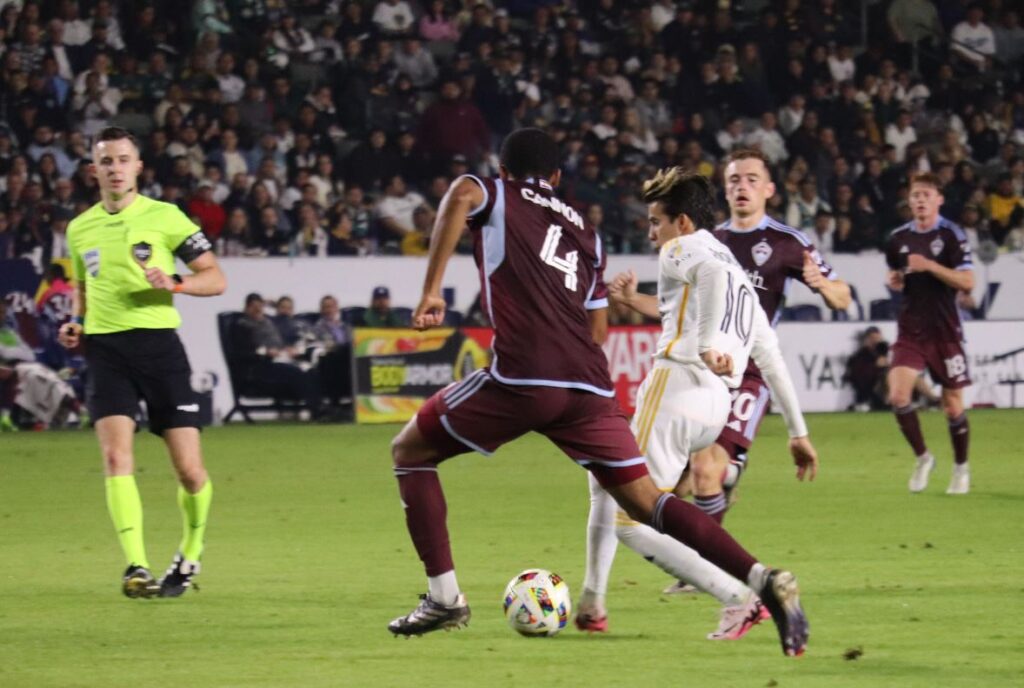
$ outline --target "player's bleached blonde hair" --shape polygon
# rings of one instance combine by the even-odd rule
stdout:
[[[654,176],[643,183],[641,197],[645,203],[661,203],[665,214],[672,218],[686,214],[697,228],[712,228],[714,224],[714,197],[711,185],[707,178],[694,172],[688,172],[677,166],[660,170]]]

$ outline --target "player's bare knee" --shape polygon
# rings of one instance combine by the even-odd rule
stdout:
[[[105,474],[109,476],[127,475],[133,472],[133,456],[130,450],[117,447],[112,447],[106,446],[101,448]]]
[[[421,464],[430,461],[432,457],[429,452],[424,451],[423,448],[403,431],[392,440],[391,449],[392,460],[394,466],[408,466]]]
[[[910,405],[911,401],[911,394],[902,390],[890,390],[889,403],[893,409],[899,409]]]
[[[960,417],[964,412],[964,406],[961,398],[957,395],[947,395],[945,392],[942,397],[942,405],[944,413],[948,419],[952,420]]]
[[[191,494],[199,492],[205,484],[208,478],[207,473],[200,463],[199,465],[184,467],[177,470],[178,478],[179,482],[185,490]]]

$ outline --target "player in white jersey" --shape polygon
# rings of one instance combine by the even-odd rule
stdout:
[[[727,247],[702,227],[713,226],[713,199],[707,179],[672,167],[644,183],[644,200],[649,203],[650,239],[660,249],[658,297],[638,294],[636,276],[630,272],[616,277],[610,286],[610,297],[650,317],[660,317],[662,325],[654,366],[640,387],[632,427],[656,485],[665,492],[679,488],[690,454],[713,443],[727,420],[731,402],[729,389],[739,385],[749,358],[754,359],[781,405],[791,439],[790,448],[798,467],[798,477],[814,478],[818,463],[776,337],[747,276]],[[718,598],[724,605],[719,629],[707,636],[711,639],[737,639],[768,615],[757,596],[744,584],[702,558],[696,552],[627,517],[600,486],[591,479],[591,512],[588,524],[588,562],[583,595],[578,606],[577,627],[590,632],[608,630],[604,598],[617,539],[665,571]]]

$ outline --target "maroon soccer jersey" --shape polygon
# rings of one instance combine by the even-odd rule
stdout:
[[[476,260],[480,274],[482,293],[481,304],[486,308],[495,331],[491,375],[502,384],[535,385],[579,389],[611,398],[614,393],[604,352],[592,339],[587,310],[607,307],[607,289],[603,280],[605,257],[598,234],[575,209],[556,196],[547,181],[506,181],[471,177],[485,189],[485,202],[471,214],[469,226],[474,235]]]
[[[766,215],[761,222],[750,230],[733,229],[730,220],[719,226],[714,233],[716,238],[730,248],[739,263],[747,273],[759,296],[761,305],[773,326],[777,324],[787,297],[791,279],[803,280],[804,253],[809,252],[823,275],[830,280],[836,277],[834,269],[825,261],[807,236],[802,232],[779,222]]]
[[[919,340],[935,340],[945,342],[961,342],[964,336],[956,302],[957,290],[930,274],[922,272],[905,273],[910,254],[922,255],[946,267],[958,270],[973,270],[970,245],[966,236],[959,226],[940,216],[935,226],[925,231],[919,231],[912,221],[892,231],[886,250],[886,258],[889,269],[904,272],[904,285],[902,302],[898,319],[898,336]]]

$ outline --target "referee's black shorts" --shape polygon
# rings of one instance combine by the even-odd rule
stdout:
[[[199,397],[191,387],[191,369],[183,346],[174,329],[134,329],[116,333],[88,335],[85,341],[85,356],[88,364],[87,403],[92,421],[117,414],[136,418],[140,399],[145,399],[148,411],[150,432],[161,437],[165,429],[184,427],[199,427]]]

